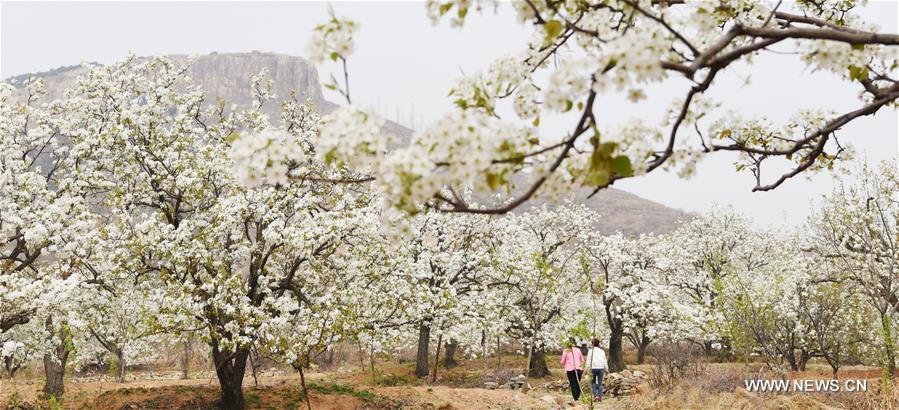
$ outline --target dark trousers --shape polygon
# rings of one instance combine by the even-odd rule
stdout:
[[[604,374],[604,369],[591,369],[592,375],[593,377],[591,386],[594,397],[601,397],[603,394],[603,390],[604,386],[603,382]]]
[[[576,402],[581,395],[580,380],[582,374],[582,370],[578,370],[574,371],[568,371],[566,372],[571,388],[572,396]]]

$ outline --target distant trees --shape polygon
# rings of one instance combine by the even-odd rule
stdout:
[[[812,252],[827,262],[829,268],[821,270],[817,279],[823,283],[843,284],[857,297],[865,301],[878,314],[875,322],[879,324],[879,355],[886,374],[892,378],[896,371],[897,339],[896,323],[899,310],[899,254],[897,224],[899,217],[899,180],[897,176],[895,163],[885,162],[876,167],[865,164],[856,169],[852,176],[857,182],[840,181],[832,194],[826,197],[823,206],[812,219]]]
[[[589,228],[598,216],[582,205],[568,204],[553,210],[544,207],[506,219],[508,228],[503,229],[495,281],[502,284],[506,297],[502,298],[509,306],[506,331],[526,349],[528,358],[527,376],[542,377],[549,374],[544,356],[547,350],[565,342],[572,329],[580,325],[586,318],[578,312],[578,305],[589,286],[581,272],[585,246],[589,243],[593,231]]]

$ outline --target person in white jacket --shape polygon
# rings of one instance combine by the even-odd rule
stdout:
[[[592,381],[591,385],[594,401],[602,402],[604,372],[605,373],[607,366],[607,361],[605,353],[602,348],[599,347],[600,342],[596,337],[592,341],[592,346],[586,357],[585,363],[590,370],[592,377]]]

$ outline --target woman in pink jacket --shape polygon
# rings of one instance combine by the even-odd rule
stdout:
[[[579,398],[581,393],[580,382],[583,370],[582,369],[582,365],[584,358],[580,350],[576,347],[574,341],[568,343],[562,354],[561,363],[564,367],[570,384],[572,396],[576,402]]]

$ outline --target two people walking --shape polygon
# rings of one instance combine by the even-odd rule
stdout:
[[[579,400],[581,394],[580,383],[583,373],[582,364],[585,363],[592,377],[591,387],[594,401],[601,401],[603,390],[603,380],[605,371],[607,364],[605,353],[599,346],[600,342],[595,337],[592,341],[592,346],[587,355],[586,362],[579,348],[576,347],[574,341],[570,342],[563,352],[561,359],[561,363],[564,367],[571,389],[572,396],[575,401]]]

